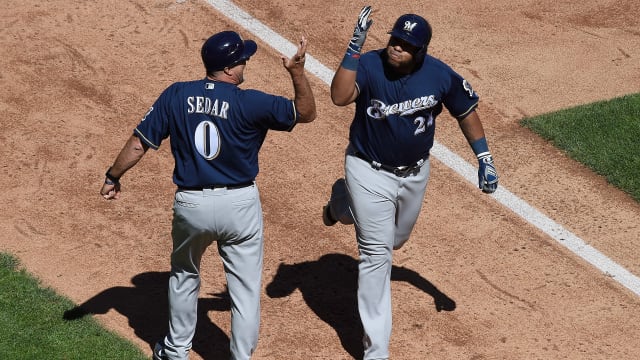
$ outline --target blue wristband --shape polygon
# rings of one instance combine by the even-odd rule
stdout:
[[[483,137],[479,139],[470,144],[473,151],[476,156],[477,156],[484,153],[488,153],[489,151],[487,142],[485,137]]]
[[[356,71],[358,67],[359,63],[360,54],[358,53],[353,53],[349,51],[347,51],[341,63],[342,67],[348,70]]]

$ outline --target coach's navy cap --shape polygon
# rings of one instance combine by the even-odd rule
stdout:
[[[231,31],[224,31],[211,36],[203,45],[201,51],[202,60],[208,72],[221,70],[227,67],[231,67],[249,59],[257,50],[257,44],[252,40],[243,40],[238,33]]]

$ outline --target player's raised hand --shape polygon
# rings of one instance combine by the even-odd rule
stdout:
[[[485,193],[491,193],[495,192],[498,186],[498,175],[494,163],[492,156],[488,152],[478,155],[479,167],[478,173],[479,183],[479,188]]]
[[[283,66],[290,72],[304,72],[304,66],[306,58],[306,52],[308,41],[303,35],[300,40],[296,54],[289,58],[282,56]]]
[[[373,20],[369,18],[371,14],[371,6],[364,6],[361,11],[358,17],[358,21],[354,29],[353,35],[349,43],[348,47],[348,51],[359,54],[366,39],[367,32],[371,25]]]

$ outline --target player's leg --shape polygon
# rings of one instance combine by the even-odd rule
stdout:
[[[354,222],[350,207],[350,201],[347,187],[344,178],[338,178],[332,186],[330,198],[328,202],[323,208],[323,221],[326,226],[331,226],[338,222],[346,225],[353,224]],[[350,146],[345,149],[345,154],[349,154],[353,151]]]
[[[323,221],[325,225],[330,226],[338,222],[348,225],[349,224],[353,224],[353,217],[350,208],[349,201],[349,197],[344,178],[340,178],[333,183],[330,199],[323,209]]]
[[[392,323],[390,279],[392,264],[392,250],[395,231],[395,216],[396,212],[395,199],[398,181],[395,175],[373,169],[369,164],[353,156],[347,156],[345,165],[347,186],[351,197],[351,207],[354,217],[359,251],[358,296],[358,308],[365,334],[364,344],[365,348],[364,359],[387,359]]]
[[[397,207],[397,217],[394,244],[394,249],[400,249],[408,239],[419,216],[423,202],[430,171],[430,163],[428,159],[423,165],[418,173],[401,179],[401,185],[398,192]]]
[[[210,217],[202,192],[192,191],[187,192],[177,191],[175,197],[172,229],[173,249],[171,256],[171,269],[168,294],[169,306],[169,333],[164,340],[164,350],[169,359],[187,359],[195,331],[197,319],[197,306],[200,283],[200,275],[199,271],[202,255],[213,239],[210,233],[202,232],[207,228]]]
[[[218,250],[222,259],[231,301],[231,332],[230,351],[232,360],[249,360],[258,343],[260,319],[260,301],[263,259],[263,219],[259,195],[257,187],[252,186],[246,188],[228,191],[225,197],[226,204],[224,211],[226,215],[224,219],[219,219],[219,230],[226,234],[224,241],[219,241]]]

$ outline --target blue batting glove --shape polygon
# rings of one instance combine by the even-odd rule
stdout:
[[[350,41],[348,47],[348,51],[359,54],[360,53],[366,39],[367,32],[373,21],[368,19],[371,13],[371,6],[364,6],[359,14],[358,21],[354,29],[353,36]]]
[[[488,151],[477,155],[479,163],[478,177],[479,181],[479,188],[485,193],[491,193],[495,192],[498,186],[498,175],[494,163],[492,156]]]
[[[345,55],[341,64],[345,69],[355,71],[357,70],[361,51],[366,39],[367,32],[373,21],[369,19],[371,12],[371,6],[364,6],[359,14],[358,21],[354,29],[353,35],[348,45]]]

